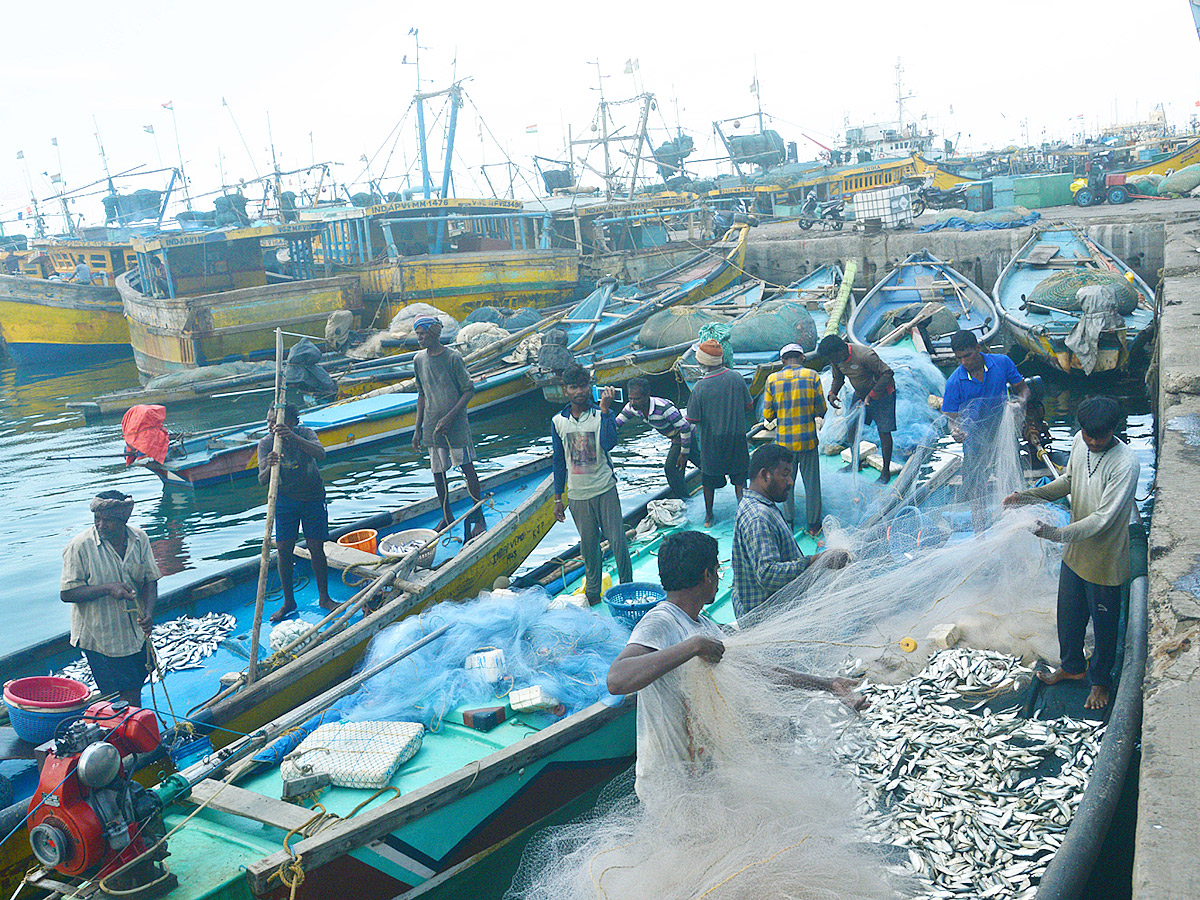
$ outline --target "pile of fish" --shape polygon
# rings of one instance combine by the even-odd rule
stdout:
[[[918,879],[918,900],[945,900],[960,897],[1032,899],[1046,866],[1060,845],[1085,789],[1103,730],[1096,723],[1065,718],[1042,720],[1021,718],[1018,710],[995,712],[984,708],[993,697],[1009,694],[1030,681],[1034,672],[1014,657],[988,651],[953,649],[936,654],[922,673],[898,685],[863,685],[872,705],[863,715],[865,728],[837,750],[865,795],[859,805],[872,841],[908,850],[908,873]]]
[[[198,618],[182,617],[157,624],[152,628],[151,639],[161,671],[165,674],[172,671],[201,668],[201,661],[215,652],[221,643],[236,626],[236,617],[231,614],[211,612]],[[81,658],[55,674],[80,681],[95,689],[95,683],[86,658]],[[157,672],[150,675],[152,681],[158,681]]]

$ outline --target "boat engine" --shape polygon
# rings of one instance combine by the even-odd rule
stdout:
[[[177,885],[177,879],[159,862],[168,855],[166,844],[157,844],[165,834],[160,798],[131,779],[135,754],[146,754],[158,748],[161,738],[155,713],[120,702],[96,702],[49,745],[29,810],[30,838],[33,852],[40,863],[65,875],[106,879],[105,888],[140,900],[162,894]]]

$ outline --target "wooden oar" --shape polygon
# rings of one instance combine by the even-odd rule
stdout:
[[[277,464],[270,468],[267,508],[260,562],[255,611],[252,629],[247,680],[247,684],[252,684],[257,674],[257,660],[271,551],[271,537],[275,514],[279,486],[281,465]],[[274,420],[278,424],[280,417],[280,405],[282,385],[283,338],[281,328],[276,327],[276,378],[274,404],[275,415]],[[273,442],[273,453],[282,454],[282,437],[276,429]]]

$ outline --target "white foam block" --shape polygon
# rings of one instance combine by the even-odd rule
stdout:
[[[957,624],[947,623],[935,625],[926,638],[932,645],[940,649],[947,649],[955,645],[961,637]]]

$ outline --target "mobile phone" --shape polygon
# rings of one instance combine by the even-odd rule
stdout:
[[[603,392],[607,386],[592,385],[592,394],[595,402],[599,404]],[[614,387],[614,402],[624,402],[623,389],[619,387]]]

